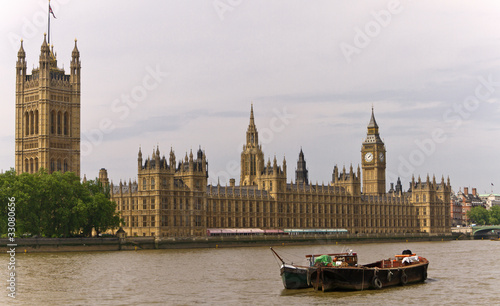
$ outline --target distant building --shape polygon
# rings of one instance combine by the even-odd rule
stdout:
[[[451,223],[452,227],[461,226],[463,225],[463,217],[462,204],[462,200],[452,191],[450,195],[450,205],[451,219]]]
[[[469,193],[469,189],[468,187],[464,187],[463,192],[461,191],[458,192],[457,195],[458,200],[461,202],[462,208],[462,225],[465,226],[470,225],[470,221],[468,217],[467,216],[467,212],[469,212],[473,207],[477,207],[480,206],[485,207],[485,206],[481,198],[480,198],[476,188],[472,188],[472,193]]]
[[[125,222],[123,229],[129,236],[160,236],[165,237],[188,236],[205,236],[208,229],[246,229],[250,228],[271,229],[346,229],[352,233],[412,233],[423,232],[437,234],[449,234],[451,226],[450,217],[450,198],[451,190],[449,178],[446,183],[443,177],[438,184],[435,177],[424,180],[412,178],[409,191],[404,192],[399,179],[395,190],[389,193],[385,192],[386,150],[379,134],[373,111],[367,130],[367,136],[361,147],[361,165],[355,172],[352,165],[346,170],[334,166],[332,180],[328,185],[313,185],[309,181],[303,150],[299,154],[296,172],[296,182],[287,183],[287,164],[285,160],[279,165],[275,156],[265,163],[264,154],[260,145],[252,106],[250,114],[250,122],[246,134],[246,143],[241,154],[241,170],[239,187],[232,178],[229,186],[207,185],[208,173],[208,164],[205,152],[200,149],[194,156],[192,151],[177,162],[175,154],[171,148],[168,160],[157,147],[150,157],[144,158],[141,148],[138,154],[138,181],[121,182],[116,185],[111,184],[111,197],[117,204],[118,210]],[[107,181],[107,172],[101,168],[99,178]]]
[[[485,194],[479,195],[479,198],[483,201],[484,205],[487,209],[491,209],[494,206],[500,206],[500,194],[496,194],[490,193],[492,194]]]

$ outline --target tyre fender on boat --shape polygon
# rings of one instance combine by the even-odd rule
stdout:
[[[401,276],[401,283],[402,285],[406,285],[408,281],[408,279],[407,274],[406,276],[404,269]]]
[[[393,272],[389,270],[387,274],[387,281],[390,282],[392,280]]]
[[[382,283],[380,279],[379,280],[378,276],[374,276],[372,280],[372,285],[377,289],[381,289],[382,287]]]

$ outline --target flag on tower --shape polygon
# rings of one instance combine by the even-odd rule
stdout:
[[[55,16],[53,11],[50,5],[50,2],[49,5],[49,11],[55,19],[57,19],[56,16]]]

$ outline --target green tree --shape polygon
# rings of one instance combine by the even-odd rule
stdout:
[[[34,235],[41,236],[47,226],[47,217],[43,212],[46,189],[40,185],[41,179],[40,174],[38,173],[33,175],[27,174],[22,174],[16,177],[16,179],[12,189],[12,194],[16,199],[16,229],[19,235],[30,233]]]
[[[70,172],[63,173],[57,172],[49,174],[42,169],[37,173],[33,174],[24,173],[16,176],[16,172],[12,169],[0,175],[0,210],[3,216],[7,216],[8,198],[15,197],[16,209],[16,233],[18,237],[24,234],[49,237],[67,237],[82,234],[86,236],[91,236],[94,229],[97,234],[118,227],[121,221],[116,210],[116,204],[110,200],[109,188],[104,188],[98,180],[81,183],[79,177]],[[0,218],[0,233],[4,235],[7,231],[7,217]]]
[[[496,204],[494,207],[493,205],[489,211],[489,224],[494,225],[499,225],[500,223],[500,206],[496,206]]]
[[[92,236],[92,228],[96,233],[97,235],[110,229],[113,229],[119,227],[121,221],[119,215],[116,211],[116,203],[110,200],[109,191],[109,187],[103,185],[97,179],[88,181],[84,184],[86,189],[91,193],[91,200],[87,202],[81,202],[80,205],[79,210],[84,213],[86,221],[83,229],[83,235],[88,236]]]
[[[7,211],[8,206],[9,198],[13,197],[13,187],[16,180],[16,175],[15,170],[11,168],[10,170],[0,175],[0,211],[1,215],[0,220],[0,233],[7,233],[7,227],[8,221],[7,222],[8,209]]]
[[[476,206],[471,209],[471,210],[467,212],[467,216],[472,222],[480,225],[484,225],[488,223],[489,219],[489,213],[484,207],[480,206]]]

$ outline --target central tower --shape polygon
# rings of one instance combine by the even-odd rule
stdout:
[[[378,126],[375,119],[373,107],[370,121],[367,128],[367,136],[362,145],[361,151],[362,165],[362,172],[363,192],[364,194],[379,195],[385,194],[386,180],[385,176],[386,164],[386,151],[385,146],[379,135]]]
[[[26,55],[21,41],[16,68],[16,121],[15,144],[15,169],[18,174],[26,172],[31,173],[37,172],[40,168],[44,168],[50,173],[57,171],[65,172],[70,171],[80,176],[80,55],[76,43],[72,52],[69,75],[65,73],[64,69],[58,68],[56,56],[44,37],[39,58],[39,67],[33,69],[31,75],[27,74]]]
[[[244,186],[259,185],[259,179],[261,175],[264,168],[264,156],[262,151],[262,147],[258,143],[258,134],[257,129],[254,122],[253,105],[251,106],[250,121],[246,134],[246,145],[243,146],[243,150],[241,154],[241,165],[240,186]]]

